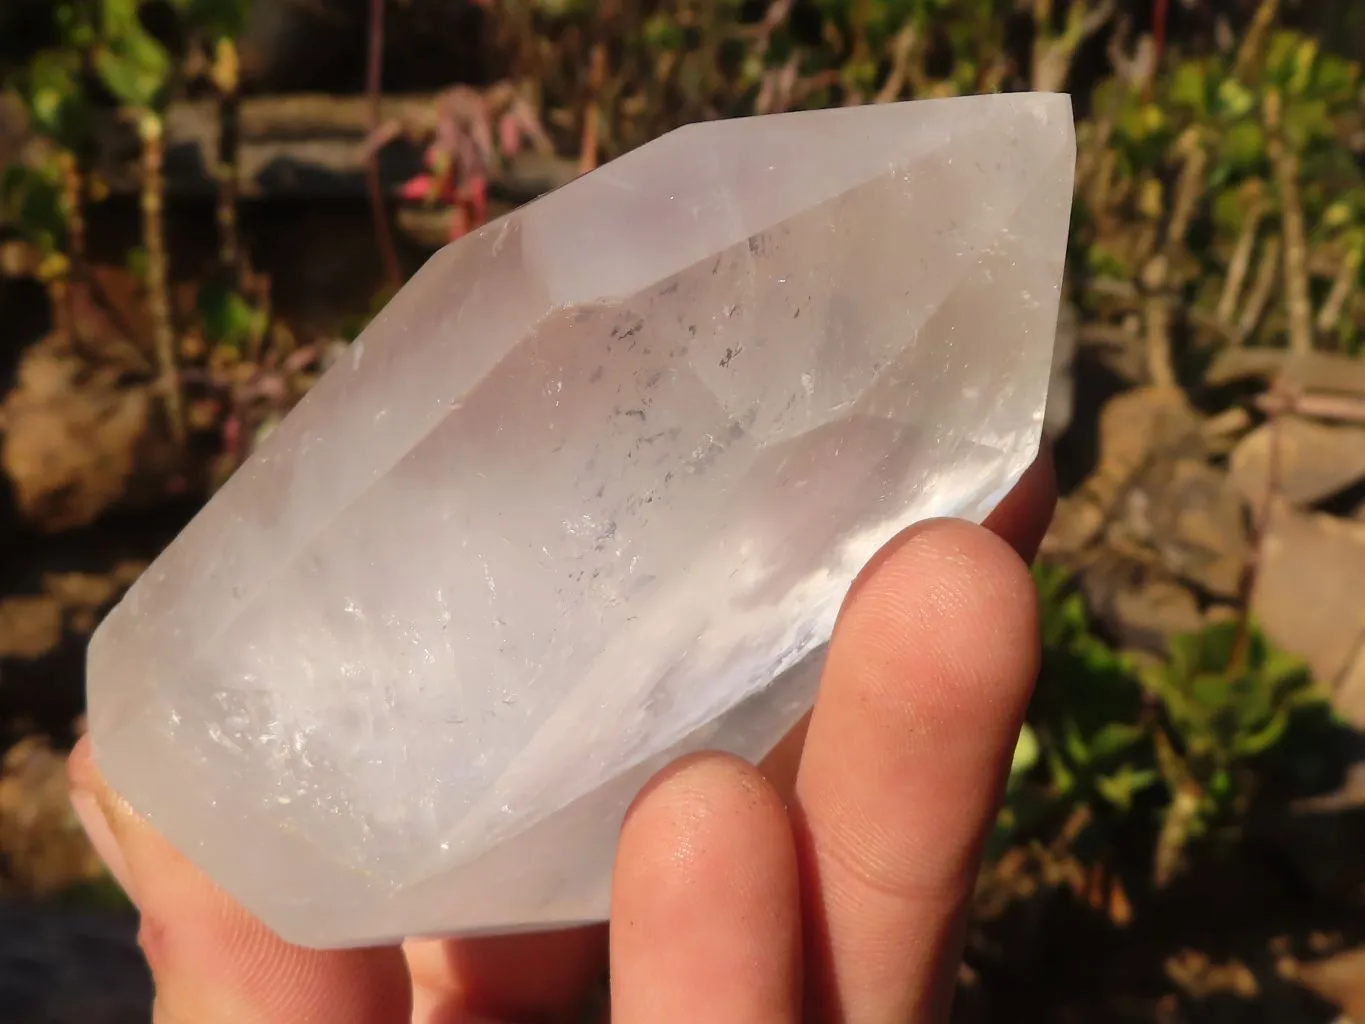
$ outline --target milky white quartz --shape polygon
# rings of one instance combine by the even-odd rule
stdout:
[[[868,106],[704,123],[673,131],[437,252],[108,616],[89,645],[88,698],[95,757],[111,783],[177,847],[286,939],[314,946],[358,946],[408,935],[513,931],[604,919],[616,833],[629,800],[666,761],[703,747],[759,760],[810,705],[824,645],[850,581],[878,547],[906,526],[935,515],[982,520],[1035,456],[1045,406],[1072,194],[1074,141],[1071,105],[1063,95],[1017,94]]]

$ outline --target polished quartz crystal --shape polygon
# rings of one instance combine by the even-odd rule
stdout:
[[[363,945],[407,935],[497,932],[597,921],[607,915],[610,867],[623,810],[649,776],[674,757],[705,747],[759,760],[810,706],[824,646],[851,578],[896,531],[931,516],[983,519],[1035,456],[1045,405],[1072,195],[1074,123],[1065,95],[1014,94],[865,106],[702,123],[669,133],[437,252],[112,611],[89,646],[88,698],[95,757],[113,786],[193,861],[285,938],[313,946]]]

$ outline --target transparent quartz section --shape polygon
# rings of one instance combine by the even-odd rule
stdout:
[[[850,581],[897,531],[931,516],[983,519],[1035,456],[1044,412],[1071,203],[1075,143],[1070,102],[1064,95],[1015,94],[889,104],[702,123],[669,133],[437,252],[102,622],[88,649],[88,702],[95,757],[113,786],[181,851],[286,939],[313,946],[356,946],[408,936],[542,929],[604,919],[617,830],[631,797],[668,760],[705,747],[759,760],[811,705],[825,644]]]

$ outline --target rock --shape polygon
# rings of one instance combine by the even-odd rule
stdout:
[[[1365,639],[1365,524],[1292,509],[1282,502],[1275,505],[1260,553],[1260,561],[1252,597],[1252,610],[1273,642],[1307,660],[1319,680],[1334,688],[1342,684]]]
[[[1171,635],[1196,631],[1203,625],[1199,604],[1189,587],[1174,579],[1149,557],[1142,559],[1126,555],[1105,543],[1090,552],[1083,561],[1079,577],[1079,586],[1093,621],[1115,640],[1118,647],[1147,656],[1164,657],[1167,652],[1167,640]]]
[[[1150,530],[1146,540],[1172,575],[1195,584],[1214,597],[1231,598],[1237,596],[1248,555],[1249,538],[1241,501],[1229,485],[1226,476],[1201,459],[1181,458],[1153,466],[1133,492],[1134,502],[1140,498],[1147,503],[1144,517]]]
[[[1283,415],[1249,433],[1233,451],[1230,461],[1231,479],[1251,508],[1258,509],[1265,499],[1273,449],[1275,465],[1275,493],[1295,507],[1306,507],[1330,498],[1365,479],[1365,428],[1324,424],[1297,416]]]
[[[1254,973],[1246,964],[1239,961],[1215,962],[1205,953],[1192,949],[1186,949],[1167,958],[1164,967],[1167,977],[1186,995],[1198,1000],[1206,999],[1213,995],[1226,994],[1245,1000],[1253,999],[1261,994],[1261,987]]]
[[[1199,441],[1200,420],[1179,388],[1140,387],[1119,393],[1104,406],[1099,419],[1099,451],[1097,465],[1075,492],[1061,499],[1041,551],[1046,557],[1071,559],[1100,538],[1113,520],[1125,514],[1124,503],[1132,489],[1156,462],[1167,461]],[[1141,512],[1149,503],[1139,498],[1139,504],[1130,507]],[[1146,535],[1146,527],[1137,531]]]
[[[1132,646],[1144,651],[1164,652],[1166,640],[1173,635],[1196,632],[1202,627],[1203,621],[1198,603],[1189,589],[1172,581],[1155,580],[1118,588],[1112,599],[1112,624],[1124,646]]]
[[[3,862],[5,878],[12,890],[36,897],[52,897],[87,882],[105,878],[105,873],[70,806],[65,757],[36,736],[18,741],[4,756],[0,784],[0,858]]]
[[[1076,556],[1101,535],[1106,524],[1105,511],[1096,502],[1085,500],[1085,496],[1064,496],[1058,500],[1055,512],[1039,552],[1044,558],[1070,560]]]
[[[117,371],[94,369],[54,335],[24,353],[16,386],[0,405],[0,468],[7,477],[22,525],[43,532],[57,532],[89,524],[115,507],[134,506],[165,493],[176,462],[175,450],[160,428],[160,409],[150,387],[126,384]]]
[[[1320,351],[1297,353],[1282,349],[1225,347],[1215,356],[1205,376],[1206,384],[1220,386],[1249,379],[1276,380],[1297,393],[1318,393],[1336,395],[1365,395],[1365,364],[1357,357],[1345,354]]]
[[[1343,1015],[1339,1020],[1339,1024],[1365,1020],[1365,947],[1359,947],[1318,961],[1287,963],[1282,967],[1282,974],[1340,1008]]]
[[[1100,442],[1101,460],[1096,472],[1101,476],[1131,481],[1149,460],[1165,452],[1182,452],[1188,443],[1199,438],[1201,425],[1199,417],[1182,391],[1177,388],[1150,386],[1130,389],[1117,395],[1107,403],[1100,417]]]
[[[33,659],[48,653],[60,643],[63,631],[62,605],[50,595],[42,595],[16,596],[0,599],[0,658]]]

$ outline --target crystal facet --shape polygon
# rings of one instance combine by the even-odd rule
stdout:
[[[111,783],[176,846],[285,938],[315,946],[361,945],[409,935],[511,931],[603,919],[616,833],[630,798],[668,760],[703,747],[760,759],[807,709],[837,610],[851,580],[876,549],[908,524],[938,515],[983,519],[1035,456],[1044,411],[1071,202],[1075,142],[1070,102],[1063,95],[1020,94],[908,102],[710,122],[675,130],[437,252],[109,614],[89,646],[88,701],[95,756]]]

